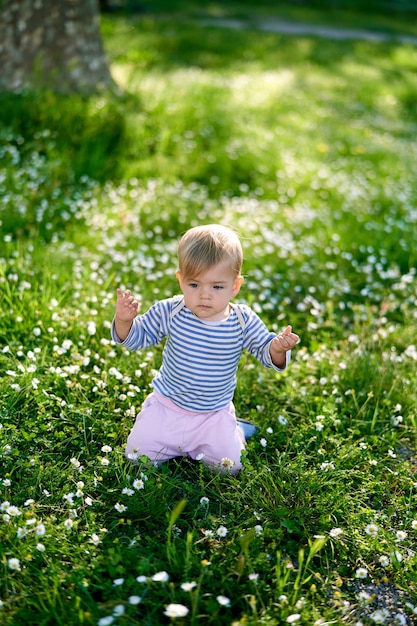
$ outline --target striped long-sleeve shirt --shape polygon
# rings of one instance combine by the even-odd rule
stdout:
[[[227,319],[219,322],[211,322],[199,319],[183,304],[181,298],[175,297],[156,302],[146,313],[135,318],[128,336],[123,342],[118,337],[112,324],[112,339],[130,350],[138,350],[159,344],[167,337],[163,352],[162,366],[153,381],[154,389],[183,409],[199,412],[205,412],[221,409],[232,401],[236,384],[236,374],[242,351],[245,349],[255,357],[266,367],[284,371],[273,364],[269,351],[269,346],[276,333],[269,332],[262,320],[246,305],[238,305],[241,315],[237,314],[234,307]],[[286,366],[290,358],[290,353],[286,352]],[[239,318],[243,318],[243,324]]]

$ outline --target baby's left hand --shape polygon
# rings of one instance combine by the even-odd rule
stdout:
[[[292,328],[289,324],[284,331],[276,336],[273,340],[271,346],[272,350],[277,353],[281,353],[286,352],[292,349],[300,340],[299,336],[292,332]]]

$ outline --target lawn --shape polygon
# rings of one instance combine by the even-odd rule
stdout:
[[[203,25],[183,7],[181,15],[155,12],[105,15],[102,21],[104,42],[120,92],[89,98],[51,94],[0,95],[0,372],[0,622],[6,626],[210,624],[233,626],[416,624],[417,620],[417,322],[416,47],[396,42],[339,41]],[[289,323],[302,338],[284,375],[267,370],[247,355],[242,356],[235,398],[236,413],[258,424],[260,432],[248,441],[243,470],[238,476],[212,474],[204,465],[182,458],[157,467],[131,464],[124,456],[125,441],[161,360],[162,346],[135,354],[113,344],[109,335],[117,287],[129,288],[140,299],[143,312],[155,301],[179,292],[175,276],[177,240],[188,227],[213,221],[232,226],[240,234],[245,254],[243,286],[238,300],[251,305],[272,331],[280,332]],[[361,14],[349,13],[351,22],[360,23]]]

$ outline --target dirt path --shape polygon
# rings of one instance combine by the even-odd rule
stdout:
[[[207,25],[218,26],[233,29],[254,28],[262,31],[275,32],[292,35],[310,35],[339,40],[365,40],[379,42],[399,42],[413,45],[417,45],[417,36],[409,35],[398,33],[387,33],[362,29],[356,29],[317,25],[290,21],[279,18],[271,18],[267,19],[257,18],[250,20],[211,18],[204,18],[199,22]]]

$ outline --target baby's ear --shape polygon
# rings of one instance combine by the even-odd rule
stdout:
[[[180,286],[181,290],[183,286],[183,280],[181,272],[178,269],[176,272],[176,277],[179,282]]]
[[[243,276],[239,276],[241,275],[237,276],[234,282],[232,294],[234,296],[236,296],[239,292],[241,286],[244,281],[244,280]]]

